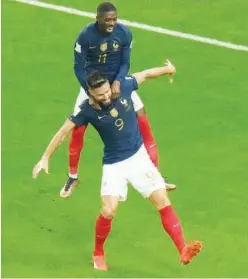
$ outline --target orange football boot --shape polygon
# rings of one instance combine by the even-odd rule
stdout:
[[[184,265],[185,265],[191,262],[193,258],[194,257],[199,254],[202,248],[203,247],[201,242],[199,241],[191,241],[187,244],[186,244],[184,248],[182,249],[180,257],[180,263]]]

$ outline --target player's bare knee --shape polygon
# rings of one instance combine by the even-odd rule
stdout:
[[[107,218],[114,218],[117,211],[117,207],[114,207],[110,205],[104,205],[102,208],[101,212],[104,217]]]
[[[169,205],[170,205],[170,201],[165,190],[163,189],[158,189],[151,193],[151,196],[150,194],[149,199],[157,210],[159,210]]]
[[[138,117],[142,115],[146,114],[145,108],[144,107],[142,108],[137,111],[136,112],[136,116]]]
[[[118,205],[118,198],[116,197],[106,196],[102,198],[102,208],[101,212],[104,217],[107,218],[113,218],[115,215],[117,211]]]

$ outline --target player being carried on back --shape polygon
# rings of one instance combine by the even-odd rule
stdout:
[[[142,138],[139,131],[138,124],[131,96],[133,91],[139,88],[137,87],[147,80],[167,74],[173,74],[176,68],[168,61],[165,66],[146,70],[135,74],[131,77],[126,77],[121,83],[121,92],[120,97],[113,99],[113,94],[107,77],[97,72],[93,73],[87,77],[87,82],[89,89],[90,97],[80,107],[63,125],[50,142],[41,159],[36,165],[33,170],[33,178],[37,177],[41,170],[45,170],[48,174],[49,159],[57,148],[71,131],[76,127],[86,127],[89,123],[97,130],[104,144],[103,169],[101,188],[101,193],[102,207],[95,226],[95,245],[92,262],[95,269],[105,271],[109,269],[105,258],[104,244],[110,233],[113,219],[115,216],[119,202],[127,200],[128,182],[140,193],[151,202],[158,212],[164,229],[168,234],[174,243],[180,256],[180,260],[181,264],[187,264],[201,251],[202,245],[200,241],[193,241],[186,243],[184,237],[182,227],[178,218],[165,191],[166,184],[159,171],[154,165],[149,156],[144,146]]]
[[[77,112],[81,103],[88,98],[88,86],[86,82],[86,76],[93,71],[98,70],[108,78],[114,98],[118,97],[120,93],[120,83],[128,74],[130,66],[130,56],[132,44],[132,34],[128,28],[121,24],[117,23],[117,11],[115,6],[109,2],[103,2],[97,8],[97,13],[96,22],[87,25],[80,33],[76,41],[74,51],[74,71],[77,78],[81,85],[81,89],[76,101],[74,111]],[[68,179],[60,192],[61,198],[67,198],[72,194],[72,190],[78,185],[78,167],[81,153],[83,146],[83,138],[87,127],[75,127],[72,132],[69,147],[69,175]],[[154,165],[158,168],[158,154],[156,145],[147,116],[145,112],[143,103],[137,93],[133,90],[132,95],[132,99],[138,122],[139,130],[142,136],[145,147]],[[167,184],[167,190],[173,190],[177,187],[172,184]]]

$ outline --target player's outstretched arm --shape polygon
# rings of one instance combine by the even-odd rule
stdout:
[[[138,84],[140,84],[144,82],[149,79],[153,79],[167,74],[169,75],[173,75],[176,71],[176,69],[174,65],[168,60],[167,59],[163,67],[158,67],[145,70],[144,71],[132,74],[135,78]]]
[[[49,173],[48,168],[49,164],[49,160],[53,153],[64,140],[66,137],[75,126],[75,125],[72,121],[68,120],[66,120],[64,124],[59,130],[50,142],[45,151],[42,157],[38,163],[35,166],[33,170],[32,175],[33,178],[37,178],[37,177],[41,170],[44,170],[47,174]]]

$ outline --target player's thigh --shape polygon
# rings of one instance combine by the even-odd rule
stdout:
[[[135,112],[136,112],[140,110],[145,107],[144,106],[144,105],[140,97],[139,96],[136,91],[133,91],[131,95],[131,98],[133,102]]]
[[[121,165],[121,163],[118,163],[114,164],[107,164],[103,165],[103,170],[101,186],[101,197],[105,196],[109,196],[118,197],[119,201],[124,201],[127,199],[128,187],[128,182],[126,178],[124,177]]]
[[[80,110],[79,106],[87,99],[88,99],[88,96],[84,89],[81,86],[80,90],[79,94],[78,94],[74,108],[74,113],[76,113]]]
[[[168,192],[163,189],[158,189],[154,191],[153,191],[149,197],[150,202],[152,203],[157,210],[160,210],[165,207],[171,205],[170,201],[167,194],[167,193]]]
[[[158,170],[154,165],[151,160],[144,146],[145,145],[143,145],[140,150],[136,153],[133,161],[130,166],[129,175],[128,179],[134,188],[139,192],[146,198],[149,198],[152,193],[157,190],[161,189],[165,190],[165,183],[163,178]],[[132,165],[140,166],[135,168],[131,165]]]

